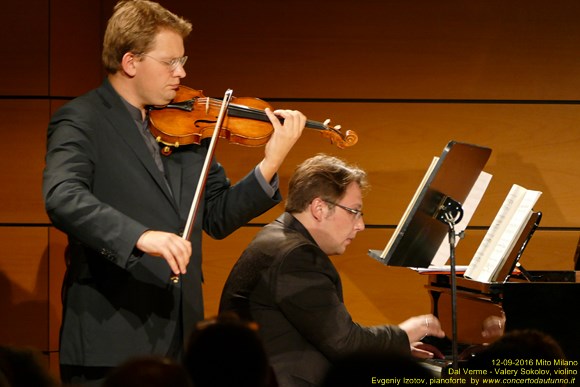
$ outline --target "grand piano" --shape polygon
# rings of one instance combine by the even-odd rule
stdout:
[[[429,274],[426,287],[432,298],[432,313],[439,317],[445,331],[450,333],[446,343],[464,347],[483,343],[484,339],[481,334],[484,320],[492,316],[505,317],[505,331],[520,329],[535,329],[543,331],[557,340],[570,359],[580,359],[580,320],[576,316],[580,307],[580,286],[578,253],[574,271],[541,271],[529,272],[519,265],[519,260],[527,244],[537,227],[541,218],[541,212],[533,212],[522,230],[511,251],[491,283],[484,283],[471,280],[456,272],[454,278],[449,274]],[[490,155],[491,149],[475,145],[450,141],[439,158],[431,165],[385,249],[381,250],[369,249],[369,256],[386,265],[428,269],[444,238],[449,235],[449,245],[454,246],[455,233],[453,225],[460,222],[463,212],[461,204],[466,202]],[[454,320],[457,328],[456,335],[451,333]],[[454,262],[454,253],[450,253],[452,267]],[[455,320],[451,311],[455,305]]]
[[[552,336],[560,344],[569,360],[580,360],[580,321],[577,316],[580,305],[580,271],[528,271],[525,276],[521,273],[510,276],[506,282],[494,283],[482,283],[465,278],[458,274],[456,280],[457,291],[456,306],[457,330],[457,340],[459,348],[465,348],[475,344],[481,344],[485,341],[481,334],[484,320],[492,316],[505,317],[505,332],[517,329],[537,329]],[[426,287],[431,296],[432,311],[440,320],[445,331],[451,332],[452,321],[450,276],[446,274],[429,274]]]
[[[485,340],[481,334],[485,320],[495,315],[505,321],[504,332],[517,329],[536,329],[548,334],[557,340],[569,359],[580,359],[580,324],[577,315],[580,304],[580,239],[574,261],[574,270],[566,271],[528,271],[518,263],[541,218],[541,213],[536,212],[529,220],[516,244],[519,248],[512,251],[498,273],[497,282],[485,283],[472,280],[456,273],[456,301],[457,343],[465,345],[483,344]],[[449,274],[430,274],[426,287],[430,294],[432,303],[432,313],[439,318],[446,332],[451,332],[452,320],[452,312],[451,279]]]

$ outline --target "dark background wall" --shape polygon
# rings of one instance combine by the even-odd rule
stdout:
[[[433,157],[439,154],[450,139],[489,147],[494,150],[485,170],[495,175],[457,252],[458,262],[467,265],[513,182],[543,192],[537,207],[545,215],[521,262],[529,269],[571,270],[580,228],[580,204],[577,199],[580,173],[579,93],[580,87],[580,3],[574,0],[506,0],[403,1],[377,0],[201,2],[162,0],[162,5],[192,21],[195,29],[186,42],[186,85],[204,91],[204,95],[220,98],[228,87],[238,96],[260,97],[276,107],[300,109],[313,121],[327,120],[358,133],[358,145],[341,151],[313,130],[304,134],[280,172],[283,191],[295,165],[315,153],[326,152],[359,164],[369,172],[372,188],[365,200],[366,227],[344,256],[334,258],[344,280],[346,301],[356,320],[366,324],[397,323],[411,315],[430,311],[431,305],[424,286],[427,279],[407,269],[385,266],[367,257],[367,249],[383,249]],[[65,237],[50,225],[43,208],[41,185],[47,123],[51,114],[65,102],[100,84],[103,74],[100,62],[101,38],[115,1],[31,0],[24,2],[1,0],[3,21],[0,25],[0,132],[3,142],[0,167],[0,343],[40,347],[52,369],[57,369],[60,296]],[[236,258],[261,225],[273,219],[284,209],[281,204],[223,241],[205,240],[204,252],[206,315],[215,314],[223,281]],[[233,182],[244,176],[262,157],[263,148],[247,148],[221,142],[215,156],[225,165]]]

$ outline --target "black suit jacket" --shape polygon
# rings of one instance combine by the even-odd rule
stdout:
[[[244,318],[258,323],[260,332],[280,386],[320,385],[329,367],[338,357],[355,351],[374,350],[389,350],[409,354],[410,346],[406,333],[396,326],[384,326],[364,327],[354,322],[344,304],[340,276],[328,256],[320,249],[304,226],[289,213],[285,213],[262,230],[244,252],[233,268],[223,290],[219,311],[234,311]]]
[[[218,162],[212,163],[191,236],[193,252],[187,271],[177,286],[169,282],[170,268],[162,258],[149,256],[136,250],[135,245],[140,235],[147,229],[181,233],[186,222],[207,150],[203,145],[182,146],[163,159],[168,186],[122,100],[106,79],[100,87],[68,103],[52,117],[49,127],[43,190],[47,212],[53,224],[70,236],[67,251],[68,267],[64,285],[64,310],[61,334],[60,360],[62,364],[92,366],[114,366],[132,356],[143,354],[166,354],[181,320],[187,337],[195,322],[203,318],[201,255],[201,229],[216,239],[222,238],[280,201],[279,192],[271,199],[262,188],[253,172],[232,187]]]

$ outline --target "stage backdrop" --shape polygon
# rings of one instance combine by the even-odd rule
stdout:
[[[194,28],[186,43],[187,75],[183,83],[217,99],[230,87],[236,96],[261,97],[275,108],[300,109],[311,119],[355,131],[360,139],[354,147],[339,149],[313,129],[306,132],[289,156],[279,175],[283,194],[294,167],[304,159],[320,152],[339,156],[368,170],[372,187],[364,202],[366,228],[343,256],[334,258],[344,282],[346,303],[357,321],[366,324],[397,323],[412,315],[431,311],[425,278],[408,269],[385,266],[367,256],[368,249],[383,249],[432,159],[452,140],[490,147],[493,151],[485,170],[494,176],[457,252],[459,263],[468,263],[513,183],[544,192],[536,207],[544,213],[541,227],[530,243],[521,262],[529,269],[571,270],[580,230],[580,155],[580,49],[580,3],[575,0],[497,0],[405,1],[377,0],[198,2],[162,0],[161,4],[192,21]],[[4,143],[0,168],[0,311],[0,343],[38,347],[56,373],[58,358],[58,331],[60,320],[60,287],[66,238],[51,226],[42,207],[41,184],[47,121],[56,108],[99,84],[104,76],[100,61],[102,34],[115,1],[33,0],[23,2],[2,0],[4,20],[0,27],[0,132]],[[205,299],[207,316],[215,314],[223,282],[240,253],[262,225],[276,218],[284,209],[282,203],[223,241],[204,240]],[[263,155],[263,148],[248,148],[221,141],[216,154],[234,183],[251,170]]]

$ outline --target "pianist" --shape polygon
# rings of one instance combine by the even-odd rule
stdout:
[[[319,155],[307,160],[298,166],[290,181],[285,213],[261,230],[243,253],[233,268],[223,290],[220,311],[235,311],[243,318],[256,322],[280,387],[319,386],[330,366],[341,356],[358,351],[386,351],[423,358],[442,356],[437,350],[418,342],[426,336],[445,337],[437,318],[430,314],[413,317],[397,325],[361,326],[353,321],[343,302],[341,279],[329,256],[343,254],[356,235],[365,228],[363,220],[363,192],[367,185],[365,172],[334,157]]]

